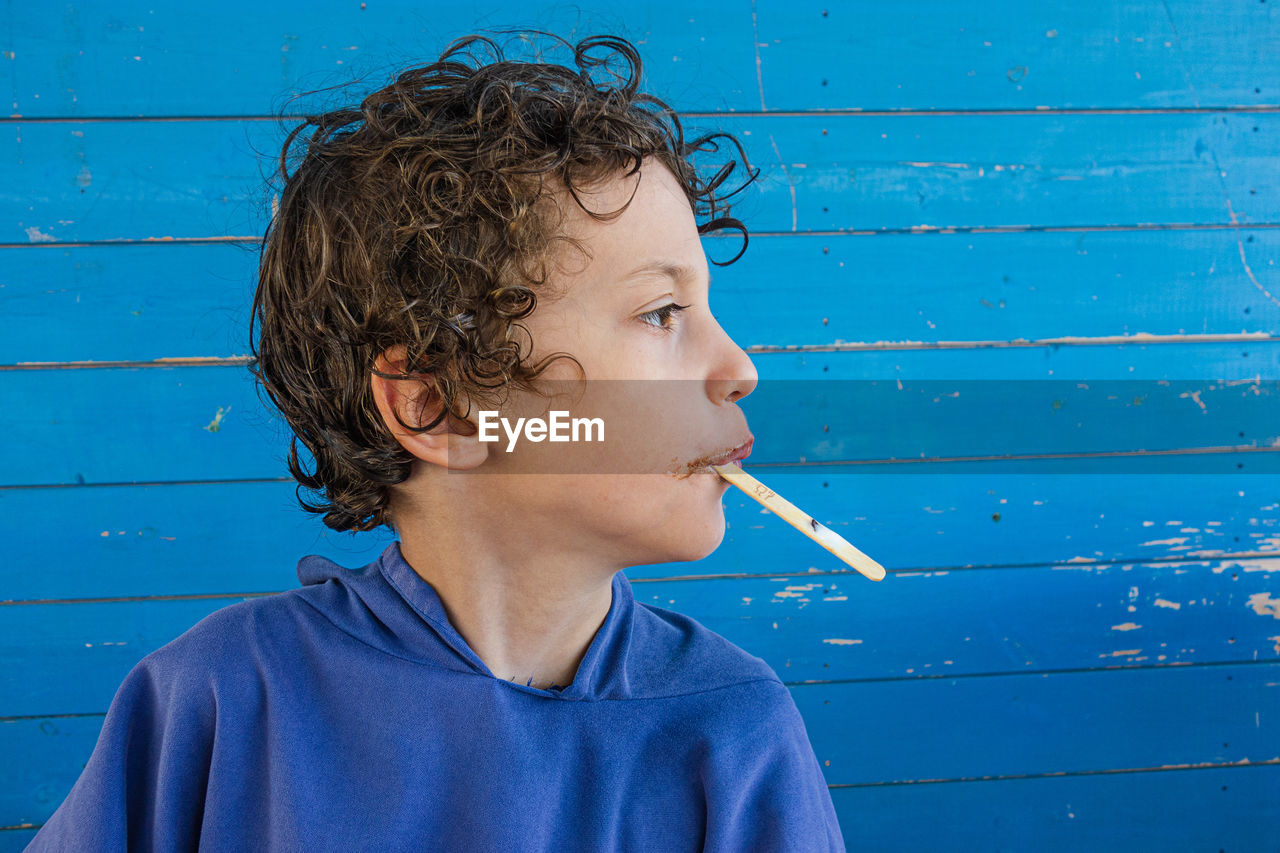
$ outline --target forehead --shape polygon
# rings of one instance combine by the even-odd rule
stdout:
[[[617,276],[639,274],[645,267],[658,274],[670,273],[680,277],[688,277],[689,272],[705,268],[705,260],[692,208],[682,186],[665,166],[655,160],[646,160],[638,173],[623,177],[622,173],[584,188],[575,187],[575,193],[587,210],[607,218],[598,220],[589,215],[565,192],[562,197],[568,198],[563,229],[566,234],[580,240],[592,256],[588,268]],[[628,207],[612,217],[624,204]]]

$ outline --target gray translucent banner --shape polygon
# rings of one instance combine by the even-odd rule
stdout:
[[[511,391],[505,400],[474,401],[467,425],[458,424],[449,440],[451,473],[664,474],[682,478],[707,471],[705,464],[754,438],[744,467],[798,472],[821,469],[823,475],[886,473],[1049,473],[1280,474],[1280,380],[796,380],[774,379],[746,385],[726,380],[555,380],[540,383],[546,399]],[[479,443],[488,449],[477,464]]]

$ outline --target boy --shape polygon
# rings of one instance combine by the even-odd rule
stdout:
[[[608,37],[585,39],[574,48],[578,68],[501,61],[473,68],[452,58],[479,36],[456,41],[435,64],[407,72],[353,110],[321,114],[305,157],[286,186],[264,245],[253,317],[261,324],[254,371],[296,434],[288,466],[301,485],[324,494],[321,504],[302,503],[337,531],[391,526],[398,537],[374,563],[352,572],[314,554],[299,561],[301,588],[225,607],[141,661],[119,688],[85,772],[29,850],[130,850],[837,851],[845,849],[829,793],[791,694],[766,663],[677,612],[636,602],[623,567],[706,557],[723,538],[725,482],[705,466],[748,454],[751,436],[737,402],[757,384],[753,364],[710,315],[701,232],[742,224],[725,216],[698,227],[694,215],[722,211],[714,191],[729,170],[705,185],[685,158],[709,137],[689,143],[636,90],[641,64],[631,44]],[[486,440],[479,411],[539,410],[550,382],[608,379],[579,387],[573,411],[598,417],[612,443],[571,448],[591,476],[569,475],[566,450],[547,443]],[[603,45],[621,52],[635,73],[618,88],[599,88],[587,75],[587,50]],[[298,439],[315,459],[310,474],[298,459]]]

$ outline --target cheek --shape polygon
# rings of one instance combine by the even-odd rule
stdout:
[[[610,470],[622,473],[671,471],[680,468],[683,463],[718,448],[720,433],[707,400],[703,382],[689,380],[652,379],[617,383],[615,389],[626,399],[616,400],[607,422],[611,430],[608,437],[622,462]],[[660,493],[667,491],[659,484],[654,490]],[[688,485],[678,480],[675,485]]]
[[[683,479],[659,475],[641,475],[617,479],[631,481],[609,495],[609,506],[597,510],[607,513],[619,537],[630,539],[649,556],[662,560],[698,560],[715,550],[724,536],[724,516],[722,499],[728,485],[723,479],[710,474],[699,474]]]

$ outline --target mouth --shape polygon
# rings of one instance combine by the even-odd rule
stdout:
[[[694,474],[704,472],[715,473],[711,466],[727,464],[734,464],[741,467],[741,461],[750,455],[754,440],[754,436],[749,435],[746,441],[726,451],[711,455],[707,455],[686,463],[679,472],[674,472],[679,479],[683,479]]]
[[[706,462],[706,467],[727,464],[736,464],[741,468],[741,461],[749,456],[752,449],[754,439],[753,435],[740,445],[725,453]]]

